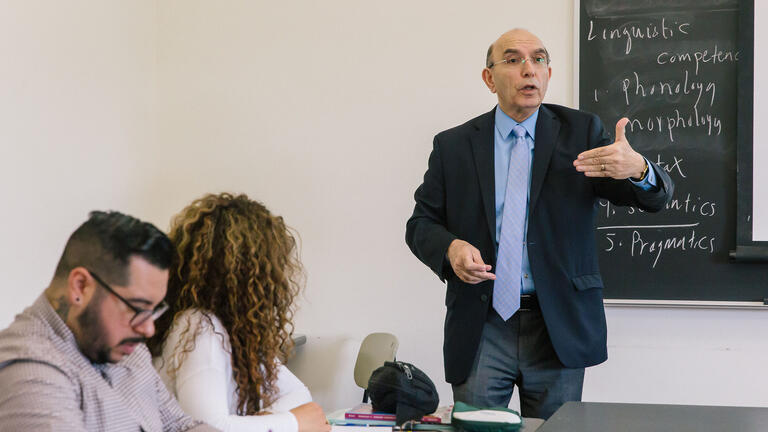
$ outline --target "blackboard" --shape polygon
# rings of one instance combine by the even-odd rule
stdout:
[[[580,108],[598,114],[613,137],[616,121],[625,116],[631,120],[626,134],[633,148],[668,172],[676,184],[674,199],[667,209],[657,214],[646,214],[637,209],[616,207],[605,201],[600,202],[596,232],[606,299],[626,300],[728,302],[764,302],[768,295],[768,265],[764,263],[740,263],[729,259],[729,252],[736,248],[737,214],[737,183],[738,69],[744,58],[752,55],[752,49],[740,42],[739,24],[745,10],[738,0],[634,0],[582,0],[580,4],[579,27],[578,87]]]

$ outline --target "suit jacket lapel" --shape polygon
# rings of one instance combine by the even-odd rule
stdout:
[[[536,126],[536,137],[535,142],[530,195],[529,216],[534,209],[548,168],[552,153],[555,147],[560,128],[560,122],[556,115],[542,104]]]
[[[486,216],[489,231],[492,241],[495,241],[496,222],[495,219],[495,180],[494,157],[494,119],[495,109],[480,117],[474,125],[476,129],[471,137],[472,149]]]

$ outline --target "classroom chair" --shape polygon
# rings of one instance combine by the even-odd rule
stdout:
[[[374,370],[383,365],[387,361],[394,361],[397,350],[399,345],[397,337],[389,333],[371,333],[362,341],[355,365],[354,372],[354,379],[356,384],[364,390],[363,399],[363,403],[368,402],[368,393],[367,391],[369,378]]]

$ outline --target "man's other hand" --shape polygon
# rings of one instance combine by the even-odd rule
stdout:
[[[489,272],[492,267],[484,263],[479,250],[464,240],[455,239],[449,246],[447,253],[447,257],[452,267],[454,272],[462,281],[472,284],[476,284],[485,280],[495,280],[495,275]]]

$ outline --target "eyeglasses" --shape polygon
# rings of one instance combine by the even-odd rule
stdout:
[[[497,65],[502,64],[508,64],[514,67],[522,67],[526,61],[530,61],[530,64],[535,67],[546,67],[550,62],[549,57],[545,54],[536,54],[532,57],[513,56],[497,62],[487,66],[489,70],[490,69]]]
[[[154,321],[158,319],[162,314],[168,310],[169,306],[165,300],[162,301],[152,310],[143,309],[135,306],[119,294],[108,284],[101,279],[97,274],[90,270],[86,269],[90,274],[101,286],[120,300],[134,312],[134,316],[130,320],[129,325],[134,328],[144,324],[147,320],[151,319]]]

